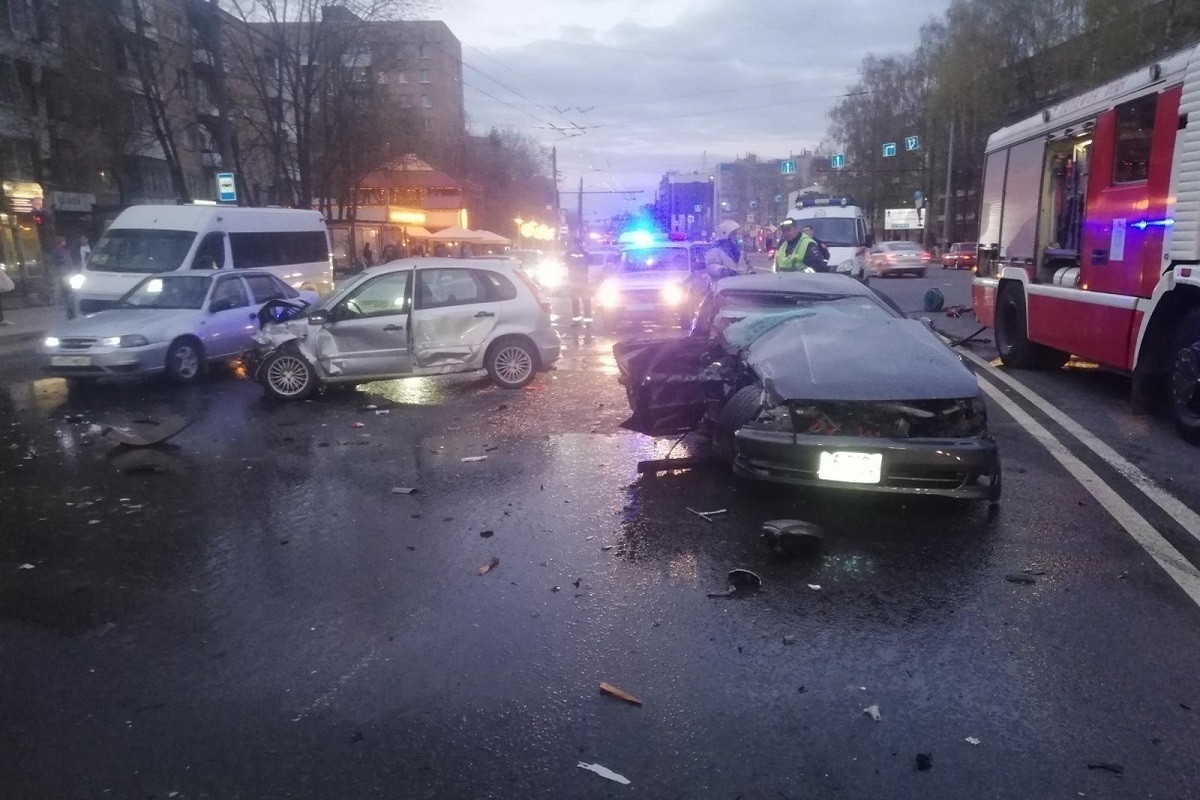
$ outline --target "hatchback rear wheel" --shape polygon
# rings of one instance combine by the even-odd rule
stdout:
[[[518,338],[501,339],[493,344],[485,359],[485,365],[490,377],[501,389],[519,389],[529,384],[536,375],[537,363],[537,355],[529,343]]]

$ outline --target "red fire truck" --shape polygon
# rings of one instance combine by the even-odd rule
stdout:
[[[1147,411],[1152,390],[1165,387],[1180,434],[1200,445],[1200,49],[1198,45],[1047,109],[995,133],[988,139],[980,213],[979,263],[973,286],[973,304],[980,321],[994,328],[997,348],[1005,366],[1019,368],[1058,368],[1072,355],[1132,375],[1134,411]]]

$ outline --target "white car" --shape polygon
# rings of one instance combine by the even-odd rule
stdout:
[[[200,377],[206,363],[237,358],[252,344],[252,336],[259,329],[258,311],[271,300],[317,302],[316,292],[299,292],[268,272],[215,270],[165,273],[144,278],[115,302],[112,308],[70,320],[50,331],[40,349],[46,372],[79,384],[103,377],[164,374],[179,383],[191,383]]]
[[[268,324],[255,336],[256,348],[249,356],[254,375],[271,397],[289,400],[306,398],[324,384],[357,384],[371,381],[487,370],[498,387],[512,389],[524,387],[559,358],[562,340],[551,325],[550,305],[521,267],[486,259],[423,258],[402,260],[368,271],[343,289],[293,318]]]
[[[707,246],[699,243],[663,240],[624,248],[618,261],[596,290],[594,297],[596,317],[603,329],[614,331],[626,323],[653,323],[689,327],[695,310],[709,283],[704,260]]]

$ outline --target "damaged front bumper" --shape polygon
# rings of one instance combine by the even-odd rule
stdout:
[[[1001,470],[997,447],[990,437],[911,439],[806,435],[745,426],[736,432],[734,472],[742,477],[799,486],[893,494],[921,495],[999,501]],[[865,483],[828,480],[819,477],[822,453],[881,454],[882,462],[878,482]]]

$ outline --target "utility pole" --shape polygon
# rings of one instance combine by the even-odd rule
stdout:
[[[577,205],[578,223],[577,233],[580,238],[584,237],[583,200],[584,193],[583,186],[583,178],[581,175],[579,182],[579,189]]]
[[[944,219],[941,246],[946,248],[950,246],[951,226],[951,200],[955,136],[955,125],[952,117],[949,128],[949,140],[946,182],[946,191],[944,201]]]

